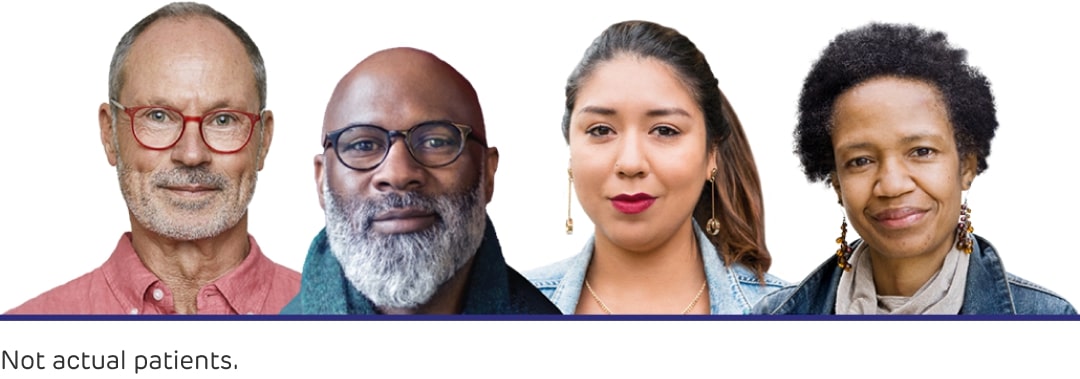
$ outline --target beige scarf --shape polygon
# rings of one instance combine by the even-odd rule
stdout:
[[[962,305],[969,260],[969,256],[953,247],[947,254],[941,268],[911,297],[877,295],[873,274],[872,264],[866,243],[861,243],[853,253],[851,259],[854,263],[851,270],[842,273],[836,295],[835,314],[958,314]]]

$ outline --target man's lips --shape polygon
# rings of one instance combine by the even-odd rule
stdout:
[[[372,218],[371,229],[375,232],[385,234],[396,234],[417,232],[431,227],[437,220],[437,215],[434,211],[411,208],[399,208],[390,210],[378,214]]]
[[[635,194],[622,194],[615,196],[610,199],[614,208],[619,211],[626,214],[635,214],[640,213],[648,209],[655,201],[656,197],[646,193],[637,193]]]
[[[897,208],[891,208],[875,212],[871,214],[871,218],[881,225],[887,228],[904,228],[914,224],[923,218],[927,211],[922,209],[911,207],[899,207]]]
[[[215,191],[220,189],[214,186],[198,184],[186,184],[182,185],[164,185],[160,186],[160,187],[170,191],[182,193],[199,194],[211,191]]]
[[[399,208],[397,209],[392,209],[388,211],[380,213],[373,218],[374,222],[383,221],[423,217],[432,217],[436,214],[430,211],[418,209],[406,208]]]

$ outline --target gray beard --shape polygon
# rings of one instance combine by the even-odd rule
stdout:
[[[345,276],[357,290],[365,296],[378,308],[415,309],[429,302],[441,285],[449,280],[467,262],[474,256],[483,239],[486,223],[483,178],[475,187],[463,193],[428,198],[415,192],[397,193],[354,199],[344,198],[330,191],[329,186],[323,185],[323,195],[326,208],[326,230],[330,248],[342,267]],[[435,211],[439,218],[427,230],[411,233],[386,235],[371,232],[371,223],[375,215],[395,208],[411,207]]]

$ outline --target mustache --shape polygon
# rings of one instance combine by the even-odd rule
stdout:
[[[220,189],[227,186],[228,180],[224,175],[212,172],[205,166],[197,166],[195,167],[178,167],[165,171],[154,173],[151,179],[153,185],[160,187],[170,186],[193,185],[198,185],[216,189]]]
[[[416,192],[407,192],[403,193],[388,193],[372,197],[356,200],[359,206],[354,208],[359,219],[364,221],[365,230],[370,225],[374,218],[380,214],[396,209],[409,208],[434,213],[441,216],[442,209],[435,198],[422,195]]]

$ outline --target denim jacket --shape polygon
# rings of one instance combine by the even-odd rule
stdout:
[[[784,287],[787,283],[766,273],[764,286],[759,282],[754,272],[740,264],[724,265],[716,249],[696,223],[693,223],[703,260],[708,287],[711,314],[749,314],[753,305],[766,294]],[[585,275],[593,253],[595,237],[591,237],[579,254],[558,262],[525,272],[525,276],[565,314],[571,314],[575,312],[584,283]]]
[[[993,246],[985,239],[975,236],[975,245],[970,257],[963,301],[960,314],[1076,314],[1076,310],[1065,299],[1042,287],[1006,272]],[[790,286],[770,294],[761,300],[754,308],[755,314],[834,314],[837,290],[842,272],[837,263],[837,257],[833,256],[819,267],[798,285]],[[856,241],[854,247],[862,241]]]

